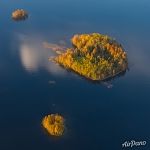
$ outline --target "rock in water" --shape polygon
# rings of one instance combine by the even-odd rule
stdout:
[[[25,20],[28,16],[28,15],[27,11],[26,11],[22,9],[19,9],[15,10],[12,14],[12,18],[17,21],[21,20]]]
[[[64,119],[61,115],[55,114],[50,114],[52,115],[48,115],[43,118],[42,123],[43,127],[47,130],[50,135],[59,136],[63,135],[64,131],[64,126],[65,128],[64,123]]]

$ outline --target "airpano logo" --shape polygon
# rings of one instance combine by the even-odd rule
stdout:
[[[122,148],[130,148],[128,147],[132,148],[135,147],[146,146],[147,142],[145,141],[138,141],[133,140],[129,141],[125,141],[122,145]]]

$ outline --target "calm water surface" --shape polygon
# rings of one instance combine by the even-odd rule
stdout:
[[[122,142],[133,140],[139,141],[143,140],[147,141],[147,146],[139,148],[143,150],[148,150],[150,145],[150,97],[150,37],[149,39],[150,31],[150,21],[149,17],[150,11],[150,4],[149,0],[135,1],[137,0],[110,0],[36,0],[29,1],[25,0],[19,1],[20,0],[1,0],[0,3],[0,150],[29,150],[33,149],[40,150],[81,150],[122,150]],[[70,39],[74,34],[81,33],[90,33],[97,32],[115,37],[124,47],[128,54],[130,70],[125,75],[108,82],[104,82],[100,84],[94,84],[72,73],[71,73],[48,61],[48,57],[54,55],[52,51],[43,47],[43,42],[55,43],[56,44],[64,42],[70,47]],[[64,136],[60,138],[55,138],[48,135],[41,127],[41,120],[43,116],[52,113],[60,113],[65,117],[67,129]],[[29,17],[26,21],[18,22],[11,21],[11,12],[17,8],[23,8],[29,12]],[[54,80],[56,84],[51,84]],[[112,88],[107,87],[112,86]]]

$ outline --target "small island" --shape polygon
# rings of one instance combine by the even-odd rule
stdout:
[[[111,78],[125,71],[128,67],[127,55],[122,46],[114,39],[106,35],[104,35],[97,33],[91,33],[93,34],[88,34],[74,35],[72,39],[71,40],[72,44],[72,48],[68,48],[65,52],[62,53],[62,50],[60,54],[53,58],[53,61],[68,69],[70,69],[75,72],[85,77],[94,81],[98,81],[105,80],[109,78]]]
[[[28,15],[27,11],[26,11],[22,9],[19,9],[15,10],[12,14],[12,18],[17,21],[21,20],[25,20],[28,16]]]
[[[42,123],[43,127],[47,130],[50,135],[57,136],[62,136],[64,132],[65,125],[64,124],[64,119],[61,115],[55,114],[50,114],[52,115],[45,116],[42,121]]]

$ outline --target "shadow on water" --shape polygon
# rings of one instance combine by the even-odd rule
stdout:
[[[68,72],[68,73],[72,73],[78,76],[82,79],[88,82],[93,84],[106,86],[108,88],[112,88],[113,86],[114,85],[110,83],[118,78],[120,78],[126,75],[127,71],[129,71],[129,68],[126,69],[128,70],[123,71],[112,77],[108,77],[107,79],[101,80],[95,80],[95,81],[88,78],[76,72],[75,71],[68,68],[66,68],[63,66],[59,64],[57,64]]]
[[[18,18],[14,19],[16,18],[12,18],[13,21],[18,22],[24,21],[28,19],[28,16],[24,16],[26,17]]]

